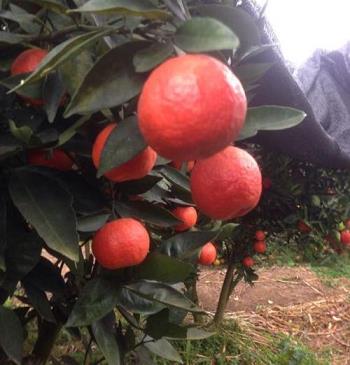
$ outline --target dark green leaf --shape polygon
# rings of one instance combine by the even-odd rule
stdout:
[[[8,31],[0,31],[0,43],[15,44],[19,44],[29,40],[30,37],[29,37],[25,35],[7,32]]]
[[[167,165],[163,165],[160,171],[163,176],[169,181],[173,184],[180,188],[184,191],[187,192],[191,192],[190,187],[189,178],[176,169],[171,167]]]
[[[126,288],[122,288],[118,294],[118,305],[120,309],[126,310],[132,313],[145,315],[157,313],[165,307],[163,304],[150,300],[146,299],[143,297]],[[124,314],[122,310],[121,312],[125,317],[125,312]]]
[[[103,354],[106,360],[109,365],[117,365],[121,364],[121,358],[119,350],[119,346],[116,339],[114,326],[115,322],[115,317],[113,312],[107,316],[92,324],[91,328],[95,338],[98,346]]]
[[[46,56],[35,70],[21,83],[12,89],[11,91],[15,91],[23,87],[28,83],[32,83],[39,80],[48,74],[62,64],[67,60],[78,55],[84,48],[89,47],[93,43],[110,32],[105,30],[103,31],[95,31],[84,34],[67,40],[61,43],[52,49]]]
[[[263,44],[265,45],[257,46],[253,46],[246,50],[246,52],[242,54],[239,58],[239,61],[240,63],[256,56],[262,53],[270,50],[277,46],[274,44]]]
[[[45,80],[43,84],[43,94],[45,103],[44,106],[49,122],[53,123],[57,113],[59,107],[62,102],[65,92],[64,86],[62,80],[60,73],[54,72],[47,75]]]
[[[183,293],[171,286],[166,284],[154,281],[149,281],[144,280],[131,284],[125,285],[125,287],[133,292],[138,295],[146,299],[154,301],[168,306],[186,310],[192,312],[204,312],[198,306],[186,297],[185,297]]]
[[[147,147],[146,143],[139,129],[137,118],[132,116],[120,123],[110,134],[104,146],[101,156],[97,176],[100,177],[105,173],[110,170],[121,165],[130,160],[142,151]]]
[[[181,358],[179,354],[176,350],[170,343],[170,342],[164,339],[162,339],[152,342],[148,342],[144,344],[145,347],[153,353],[159,356],[168,360],[177,362],[182,364],[183,363]],[[145,341],[148,341],[152,338],[146,337]]]
[[[80,118],[64,131],[59,135],[57,146],[60,146],[66,143],[72,138],[73,138],[78,131],[81,126],[90,120],[91,115],[87,115]]]
[[[49,10],[53,10],[52,11],[65,14],[68,9],[64,4],[64,2],[60,0],[25,0],[25,1],[34,3],[39,5]]]
[[[137,218],[143,220],[148,223],[156,225],[160,227],[169,227],[174,226],[182,222],[166,209],[160,206],[155,205],[146,201],[130,201],[128,202],[118,202],[115,207],[118,213],[123,217],[130,217]]]
[[[29,143],[31,139],[33,134],[33,130],[30,127],[26,126],[17,127],[14,121],[10,119],[9,124],[10,130],[13,136],[20,141],[26,144],[28,144]]]
[[[8,357],[12,360],[19,365],[22,363],[22,348],[24,339],[23,330],[20,322],[18,318],[13,311],[2,306],[0,306],[0,345]]]
[[[42,99],[42,84],[41,80],[38,81],[30,84],[26,84],[23,88],[22,86],[19,90],[16,90],[16,93],[21,96],[36,99]],[[1,84],[5,86],[9,89],[13,89],[14,88],[24,80],[28,77],[29,73],[24,73],[26,74],[20,74],[12,76],[11,76],[0,81],[0,85]]]
[[[160,249],[161,252],[167,255],[176,257],[180,259],[184,259],[193,257],[202,246],[216,237],[219,231],[190,231],[188,232],[182,233],[171,237],[163,242],[162,243]]]
[[[150,175],[148,175],[138,180],[133,180],[121,183],[118,186],[118,191],[121,191],[126,194],[133,195],[142,194],[148,191],[153,187],[161,180],[162,180],[162,177]]]
[[[86,216],[78,218],[78,223],[77,227],[78,231],[83,232],[94,232],[101,228],[107,221],[111,214],[107,213],[105,214],[99,214],[91,216]]]
[[[29,301],[40,316],[41,317],[46,320],[53,323],[57,323],[53,315],[50,304],[44,291],[42,291],[38,289],[34,286],[24,280],[23,282]]]
[[[71,195],[65,190],[54,180],[33,170],[19,169],[13,172],[10,181],[9,188],[12,199],[19,210],[28,222],[32,224],[49,247],[73,260],[79,260],[79,255],[78,238],[76,230],[76,218],[72,206],[73,200]]]
[[[145,72],[149,71],[157,66],[163,62],[173,54],[174,48],[171,42],[165,43],[154,43],[149,47],[142,50],[136,53],[133,58],[133,62],[136,72]]]
[[[79,297],[70,315],[66,324],[67,327],[76,327],[89,325],[102,318],[114,309],[118,301],[118,290],[117,286],[112,284],[111,282],[101,278],[97,278],[92,280],[86,284],[79,296]]]
[[[239,45],[239,40],[232,30],[216,19],[207,17],[203,18],[199,17],[188,20],[180,26],[175,35],[174,40],[177,46],[188,52],[206,52],[227,49],[237,49]]]
[[[278,130],[290,128],[295,126],[302,122],[306,116],[304,112],[294,108],[278,106],[261,106],[259,107],[255,107],[249,108],[244,126],[240,133],[238,140],[242,140],[247,138],[252,137],[257,134],[259,130]]]
[[[155,7],[150,1],[146,0],[90,0],[79,8],[71,11],[83,12],[106,13],[114,13],[122,15],[133,16],[139,16],[151,19],[164,19],[168,17],[168,13],[162,10]]]
[[[128,101],[137,95],[140,91],[146,76],[138,74],[133,70],[132,59],[135,53],[149,44],[142,41],[129,42],[118,47],[113,48],[101,57],[90,70],[82,83],[76,92],[72,97],[71,101],[66,110],[66,118],[76,113],[87,113],[118,106]]]
[[[208,5],[201,5],[195,8],[201,16],[209,16],[214,18],[220,21],[230,28],[234,32],[238,38],[240,42],[240,47],[239,51],[244,52],[250,48],[250,47],[255,46],[260,44],[260,33],[254,19],[245,11],[237,7],[228,6],[216,4],[212,4]]]
[[[239,226],[239,224],[233,223],[227,223],[220,228],[220,232],[216,238],[219,242],[228,238],[231,238],[235,229]]]
[[[242,83],[245,88],[245,89],[252,84],[258,82],[273,65],[273,63],[246,63],[248,64],[244,64],[237,66],[234,72],[239,79]]]
[[[10,4],[11,11],[0,11],[0,18],[2,18],[16,22],[25,32],[30,33],[39,33],[40,29],[40,19],[33,15],[27,12],[23,9],[13,4]]]
[[[186,263],[169,256],[156,253],[151,253],[147,258],[141,265],[137,266],[136,271],[136,277],[140,279],[152,280],[169,283],[173,283],[184,282],[190,275],[194,271],[194,267],[190,263]]]
[[[6,202],[3,196],[1,196],[0,199],[0,270],[5,271],[6,269],[5,259],[4,257],[7,244],[7,230],[6,226],[7,220],[7,209]]]

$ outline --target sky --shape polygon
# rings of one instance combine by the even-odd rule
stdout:
[[[309,57],[315,49],[320,48],[331,50],[339,48],[350,40],[350,0],[269,0],[266,11],[266,15],[270,22],[280,42],[282,51],[285,57],[295,65],[299,65]],[[260,4],[264,4],[267,0],[255,0]]]

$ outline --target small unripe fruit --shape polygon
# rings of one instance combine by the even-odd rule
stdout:
[[[345,224],[342,222],[341,221],[338,225],[338,230],[341,231],[345,230],[345,228],[347,228]]]

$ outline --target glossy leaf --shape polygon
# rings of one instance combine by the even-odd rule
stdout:
[[[206,52],[227,49],[236,49],[239,45],[239,40],[232,30],[216,19],[207,17],[199,17],[188,20],[180,26],[175,35],[174,40],[177,46],[187,52]]]
[[[26,1],[34,3],[43,7],[49,10],[56,12],[65,14],[65,13],[68,9],[64,4],[64,2],[60,0],[24,0]]]
[[[190,232],[181,233],[171,237],[167,240],[163,241],[160,247],[160,252],[161,252],[167,255],[176,257],[180,259],[184,259],[193,257],[202,246],[216,237],[219,231],[188,231]]]
[[[100,177],[106,172],[116,167],[117,167],[130,160],[146,148],[146,143],[139,129],[137,118],[133,116],[120,123],[110,134],[105,144],[100,158],[100,162],[97,176]]]
[[[128,202],[118,202],[115,208],[119,214],[123,217],[131,217],[140,219],[151,224],[156,225],[160,227],[169,227],[174,226],[181,223],[171,212],[164,208],[150,203],[146,201],[130,201]]]
[[[10,180],[9,189],[13,201],[26,220],[32,224],[39,234],[45,241],[49,247],[73,260],[78,260],[78,238],[76,230],[76,218],[72,206],[73,201],[72,197],[67,191],[62,188],[58,182],[48,177],[33,170],[22,169],[18,169],[13,172]]]
[[[78,231],[83,232],[94,232],[101,228],[107,221],[111,214],[107,213],[102,213],[104,214],[99,214],[91,216],[86,216],[78,218],[78,222],[77,227]]]
[[[45,81],[43,83],[43,94],[45,103],[44,106],[49,122],[53,123],[57,113],[59,107],[62,102],[65,92],[65,91],[61,75],[57,72],[47,74]]]
[[[190,263],[186,263],[169,256],[160,254],[155,252],[149,255],[145,261],[136,268],[136,277],[140,279],[153,280],[168,283],[174,283],[183,282],[189,278],[190,274],[194,271],[194,267]]]
[[[273,63],[246,63],[248,64],[243,64],[236,67],[234,71],[236,75],[242,83],[245,88],[245,90],[247,90],[249,86],[259,81],[265,74],[273,65]]]
[[[146,72],[151,70],[163,62],[173,54],[174,48],[171,42],[165,43],[154,43],[149,47],[142,50],[136,53],[133,58],[133,62],[136,72]]]
[[[80,294],[78,299],[70,315],[66,324],[66,327],[76,327],[89,325],[102,318],[112,311],[116,305],[118,300],[118,290],[117,286],[112,284],[111,282],[101,278],[91,280],[87,283]]]
[[[294,108],[277,106],[262,106],[256,107],[249,108],[244,126],[240,133],[238,140],[242,140],[251,137],[255,136],[259,130],[278,130],[290,128],[296,126],[303,121],[306,116],[304,112]]]
[[[181,189],[186,192],[190,192],[190,187],[189,178],[176,169],[167,165],[163,165],[160,171],[161,173],[167,180]]]
[[[46,56],[34,71],[21,83],[12,89],[11,91],[15,91],[23,87],[28,83],[32,83],[39,80],[48,74],[62,64],[68,59],[73,57],[77,55],[85,48],[89,46],[100,38],[104,36],[111,31],[95,31],[84,34],[67,40],[61,43],[52,49]]]
[[[147,341],[144,345],[147,349],[156,355],[161,357],[170,361],[174,361],[182,364],[183,363],[181,357],[174,347],[170,344],[170,342],[165,339],[161,339],[153,342],[148,342],[151,339],[148,337],[146,337],[145,341]]]
[[[118,190],[121,191],[126,194],[133,195],[142,194],[148,191],[153,187],[160,181],[162,180],[162,177],[150,175],[149,175],[137,180],[133,180],[125,182],[118,184]]]
[[[14,121],[10,119],[9,123],[9,127],[12,134],[15,138],[24,143],[27,144],[29,143],[31,139],[33,134],[33,130],[30,127],[26,126],[17,127]]]
[[[1,272],[6,270],[5,257],[5,252],[7,244],[7,209],[6,202],[3,196],[1,196],[0,199],[0,268]]]
[[[115,317],[113,311],[110,314],[96,322],[92,324],[91,328],[97,344],[102,353],[107,361],[108,365],[118,365],[122,364],[121,359],[119,348],[115,334],[116,331],[114,326],[115,322]]]
[[[25,35],[7,32],[8,31],[0,31],[0,45],[1,43],[10,44],[19,44],[29,40],[30,37],[29,37]]]
[[[147,18],[152,19],[164,19],[168,17],[168,14],[164,11],[155,7],[150,1],[146,0],[92,0],[88,1],[82,6],[72,11],[79,12],[107,13],[114,13],[122,15],[131,16],[138,16]]]
[[[17,316],[13,311],[2,306],[0,306],[0,345],[7,356],[17,364],[20,365],[22,362],[22,350],[24,338],[23,331],[21,324]]]
[[[136,41],[127,43],[112,49],[103,55],[88,72],[84,80],[76,92],[72,97],[71,101],[66,110],[65,116],[68,117],[74,114],[82,114],[118,106],[128,101],[137,95],[140,91],[146,76],[135,73],[132,63],[132,59],[135,53],[146,46],[149,43],[141,41]]]
[[[154,281],[149,281],[143,280],[138,282],[126,285],[124,287],[139,295],[146,299],[150,300],[169,306],[177,308],[186,310],[192,312],[204,312],[199,307],[186,297],[181,292],[169,285],[162,283]]]

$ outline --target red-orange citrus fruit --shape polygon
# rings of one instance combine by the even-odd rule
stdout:
[[[148,144],[163,157],[173,160],[187,161],[206,158],[218,152],[233,142],[238,135],[244,123],[246,114],[247,104],[245,93],[239,80],[225,64],[207,55],[191,55],[187,54],[168,60],[153,71],[144,86],[138,102],[138,109],[139,125],[142,133]]]
[[[265,233],[261,230],[257,230],[255,233],[255,238],[259,241],[263,241],[265,238]]]
[[[249,256],[245,257],[242,261],[243,266],[245,266],[247,268],[249,268],[253,266],[254,264],[254,260]]]
[[[257,241],[256,243],[255,241],[254,247],[254,251],[257,253],[262,254],[266,252],[266,247],[267,249],[265,241]]]
[[[179,220],[183,222],[184,223],[179,224],[174,227],[176,231],[184,231],[189,229],[193,227],[196,223],[198,218],[196,209],[192,207],[176,207],[172,212],[172,214],[176,216]]]
[[[92,242],[92,251],[98,263],[105,268],[110,269],[114,269],[123,268],[140,264],[146,258],[150,245],[150,240],[149,235],[143,224],[136,220],[131,218],[121,218],[107,223],[100,229],[96,233]]]
[[[11,75],[14,76],[20,74],[33,72],[38,66],[43,59],[47,55],[48,51],[44,49],[36,48],[26,50],[19,54],[13,62],[11,66]],[[36,99],[25,97],[21,97],[30,103],[30,104],[39,106],[44,104],[44,101],[41,99]]]
[[[72,169],[74,162],[65,152],[59,149],[55,149],[50,152],[45,150],[32,150],[28,151],[27,156],[28,162],[30,165],[41,166],[52,168],[63,171],[68,171]]]
[[[345,245],[350,245],[350,230],[345,230],[340,233],[340,239],[341,243],[343,243]]]
[[[193,199],[199,210],[211,218],[223,220],[229,219],[245,215],[254,208],[258,204],[262,190],[261,175],[258,164],[252,156],[242,149],[231,146],[206,159],[197,161],[192,171],[190,182]]]
[[[133,158],[125,163],[105,173],[104,176],[110,180],[116,182],[121,182],[131,180],[136,180],[141,178],[147,175],[151,171],[154,166],[157,156],[157,155],[153,149],[148,147]],[[92,156],[93,162],[96,168],[98,168],[102,152],[106,142],[113,129],[118,126],[115,124],[109,124],[99,133],[94,143],[92,151]]]
[[[217,255],[217,251],[216,248],[213,243],[209,242],[202,247],[198,261],[200,264],[205,265],[209,265],[213,264],[216,259]]]

